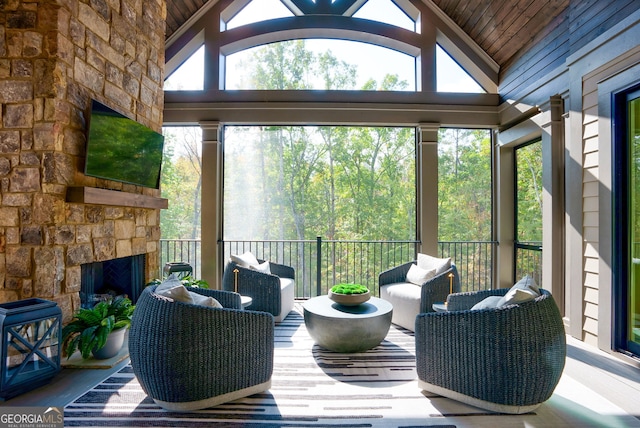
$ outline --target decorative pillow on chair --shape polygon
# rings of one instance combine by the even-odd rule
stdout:
[[[255,270],[259,272],[267,274],[271,274],[269,261],[265,261],[265,262],[254,265],[249,266],[250,269]]]
[[[503,296],[489,296],[473,306],[470,310],[477,310],[493,308],[497,308],[511,304],[518,304],[533,300],[540,295],[539,289],[536,284],[534,279],[527,275],[519,281]]]
[[[252,266],[258,266],[259,263],[256,257],[251,252],[247,251],[241,255],[237,255],[231,254],[230,258],[234,262],[239,265],[246,268],[250,268]]]
[[[166,297],[174,301],[203,306],[222,308],[222,306],[215,298],[208,296],[204,296],[194,292],[189,291],[180,281],[175,274],[171,274],[169,277],[156,287],[156,294]]]
[[[419,253],[417,257],[417,264],[420,268],[428,271],[429,270],[435,269],[435,276],[445,272],[446,271],[451,268],[451,258],[439,258]]]
[[[428,270],[423,269],[414,264],[412,264],[406,276],[406,281],[420,286],[424,283],[431,278],[435,277],[436,273],[436,269],[432,269]]]
[[[502,299],[505,300],[499,305],[501,306],[511,304],[518,304],[533,300],[540,295],[539,289],[533,278],[528,275],[526,275],[513,286]]]
[[[490,296],[475,304],[471,309],[471,310],[475,310],[488,309],[497,308],[503,298],[503,296]]]

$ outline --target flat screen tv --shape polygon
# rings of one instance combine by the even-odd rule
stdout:
[[[163,153],[164,139],[163,135],[121,114],[97,101],[93,100],[88,124],[85,169],[85,175],[153,188],[159,188],[160,176]]]

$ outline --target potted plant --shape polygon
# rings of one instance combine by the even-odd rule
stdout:
[[[205,280],[199,279],[199,280],[189,275],[180,278],[181,283],[186,287],[190,287],[203,288],[208,289],[210,284]],[[147,286],[158,285],[163,282],[159,279],[155,279],[147,284]]]
[[[347,306],[354,306],[366,302],[370,297],[370,292],[368,288],[359,284],[349,284],[344,283],[335,285],[329,290],[328,297],[335,302]]]
[[[100,302],[90,309],[80,309],[74,316],[73,320],[62,329],[62,343],[69,359],[77,349],[84,360],[89,358],[92,353],[96,359],[110,358],[116,355],[122,347],[126,330],[130,325],[133,312],[135,308],[130,299],[124,296],[118,296],[107,301]]]

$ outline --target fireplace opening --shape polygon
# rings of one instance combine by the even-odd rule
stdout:
[[[97,302],[121,295],[126,295],[135,304],[145,285],[145,272],[146,258],[144,254],[81,265],[81,290],[80,295],[82,308],[92,308]]]

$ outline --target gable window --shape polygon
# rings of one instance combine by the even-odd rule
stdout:
[[[416,59],[411,56],[379,46],[353,41],[325,39],[309,39],[274,43],[249,49],[230,55],[226,58],[225,89],[260,90],[268,89],[291,90],[343,90],[414,91],[416,87]],[[278,67],[281,71],[276,76],[268,71]]]

